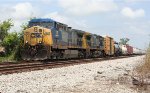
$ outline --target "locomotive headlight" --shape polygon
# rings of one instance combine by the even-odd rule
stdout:
[[[28,43],[28,41],[24,42],[27,43]]]

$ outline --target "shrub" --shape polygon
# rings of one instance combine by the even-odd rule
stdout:
[[[0,24],[0,40],[2,40],[3,42],[3,40],[8,34],[9,29],[10,30],[13,25],[12,19],[7,19],[9,20],[6,20],[1,23]]]
[[[137,67],[137,71],[143,75],[150,74],[150,48],[148,48],[144,59],[144,63],[141,65],[143,66]]]
[[[18,44],[19,41],[18,34],[15,32],[11,33],[9,33],[4,39],[2,43],[2,46],[4,46],[8,55],[12,53],[10,52],[13,52],[16,48]]]

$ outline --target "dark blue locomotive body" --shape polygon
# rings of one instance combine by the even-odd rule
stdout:
[[[30,28],[35,26],[39,26],[45,28],[50,29],[50,30],[52,34],[52,39],[53,43],[50,47],[50,50],[47,50],[48,53],[47,58],[51,59],[64,58],[82,58],[99,57],[105,55],[104,50],[104,37],[103,37],[99,35],[88,33],[88,32],[76,29],[72,29],[71,27],[68,27],[68,25],[55,21],[51,19],[33,19],[29,21],[28,27]]]

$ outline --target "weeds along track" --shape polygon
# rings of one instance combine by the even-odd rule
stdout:
[[[30,71],[39,70],[46,69],[55,68],[68,66],[75,65],[90,63],[94,62],[98,62],[106,60],[123,59],[121,58],[136,57],[134,56],[121,56],[119,57],[113,57],[99,58],[83,59],[78,59],[66,60],[62,60],[46,61],[42,62],[38,61],[32,61],[28,62],[24,61],[16,63],[7,62],[5,63],[1,63],[0,66],[0,75],[7,74],[18,73]]]

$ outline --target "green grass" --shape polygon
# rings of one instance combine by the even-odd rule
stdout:
[[[14,60],[14,53],[12,53],[12,54],[4,57],[0,57],[0,63],[5,62],[16,62],[16,60]]]
[[[20,62],[18,61],[22,60],[20,54],[20,46],[17,46],[14,50],[9,53],[5,54],[7,55],[3,57],[0,57],[0,63],[3,62]]]

